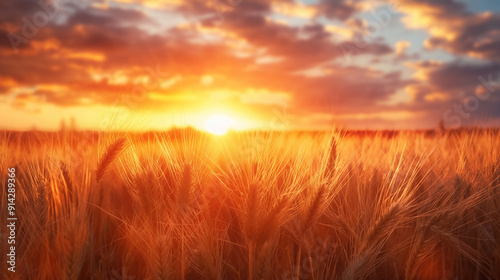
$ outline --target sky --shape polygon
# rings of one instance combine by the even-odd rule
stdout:
[[[312,130],[339,127],[354,129],[434,129],[441,120],[449,129],[464,126],[498,126],[500,122],[500,5],[495,0],[401,0],[300,0],[118,0],[114,1],[60,0],[7,0],[0,2],[0,129],[31,130],[56,130],[74,120],[78,129],[108,130],[129,127],[146,130],[186,126],[221,132],[230,129]]]

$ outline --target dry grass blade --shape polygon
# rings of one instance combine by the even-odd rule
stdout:
[[[109,169],[111,165],[126,148],[126,139],[122,137],[113,142],[106,150],[102,157],[101,157],[96,170],[96,180],[98,184],[101,181],[106,173]]]

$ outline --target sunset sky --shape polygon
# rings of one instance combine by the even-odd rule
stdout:
[[[149,0],[87,1],[65,0],[8,0],[0,3],[0,129],[59,129],[62,119],[68,124],[73,117],[80,129],[106,129],[119,127],[133,118],[141,129],[164,129],[174,126],[191,126],[204,129],[222,121],[230,129],[328,129],[335,125],[356,129],[411,129],[434,128],[442,118],[448,127],[479,124],[498,125],[500,118],[500,4],[493,0],[414,0],[392,1],[322,0]]]

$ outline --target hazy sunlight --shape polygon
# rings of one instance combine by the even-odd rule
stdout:
[[[213,115],[208,118],[204,126],[204,130],[210,133],[217,135],[223,135],[227,133],[234,125],[234,120],[231,118],[225,115]]]

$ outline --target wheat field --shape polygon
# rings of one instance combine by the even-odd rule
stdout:
[[[170,133],[105,133],[77,132],[55,133],[33,132],[1,132],[0,174],[3,183],[0,215],[2,222],[7,220],[7,172],[15,167],[17,224],[16,231],[16,273],[8,272],[6,262],[8,228],[2,225],[2,279],[316,279],[500,279],[500,130],[475,129],[437,133],[409,132],[379,133],[338,131],[330,132],[232,133],[221,137],[190,131]]]

